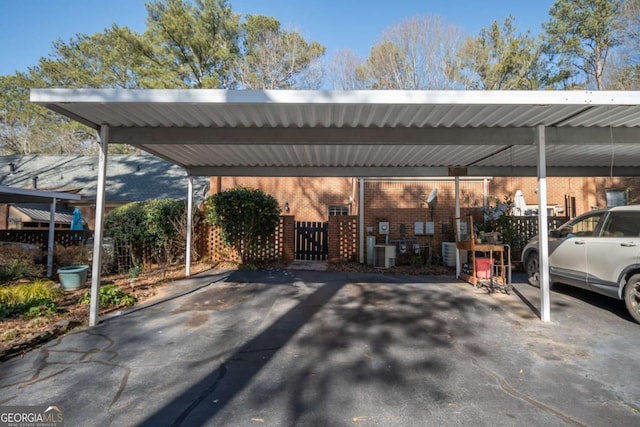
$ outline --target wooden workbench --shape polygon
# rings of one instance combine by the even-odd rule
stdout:
[[[500,267],[495,270],[499,273],[495,276],[492,276],[492,280],[505,284],[510,281],[508,277],[510,265],[508,245],[498,244],[476,243],[474,239],[457,243],[457,251],[466,250],[468,254],[468,261],[471,267],[471,274],[467,274],[461,271],[459,278],[477,286],[480,280],[477,276],[475,259],[477,252],[482,252],[486,257],[491,259],[491,262]]]

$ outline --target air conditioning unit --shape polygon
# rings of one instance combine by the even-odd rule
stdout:
[[[457,246],[455,242],[442,242],[442,250],[443,262],[445,266],[453,267],[456,266],[456,256]]]
[[[395,245],[376,245],[374,248],[374,267],[381,268],[389,268],[395,265],[396,253],[396,249]]]

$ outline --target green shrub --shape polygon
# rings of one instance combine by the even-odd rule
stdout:
[[[45,281],[37,280],[30,283],[25,283],[7,286],[0,286],[0,317],[4,318],[22,315],[28,318],[33,318],[43,316],[50,316],[54,315],[59,311],[54,301],[61,296],[62,292],[50,281]]]
[[[252,251],[264,244],[275,231],[279,221],[280,209],[276,199],[260,190],[241,187],[237,187],[211,196],[204,201],[205,209],[205,222],[221,228],[221,235],[224,242],[237,250],[240,255],[243,265],[247,262]]]
[[[156,261],[171,260],[173,252],[172,243],[178,232],[176,225],[184,215],[185,205],[183,201],[167,199],[156,199],[143,202],[133,202],[117,208],[108,213],[105,218],[105,227],[106,235],[112,238],[121,245],[126,245],[130,247],[132,260],[135,266],[142,263],[144,253],[150,253],[161,256],[165,259]]]
[[[130,306],[135,304],[135,298],[131,295],[123,291],[114,284],[109,284],[100,287],[99,303],[100,307],[115,306]],[[81,296],[80,302],[84,304],[89,304],[91,300],[91,296],[90,291],[86,291],[82,298]]]
[[[58,308],[54,302],[50,300],[40,300],[29,307],[25,314],[24,312],[24,317],[28,319],[32,319],[40,317],[52,317],[58,313]]]
[[[62,295],[62,291],[56,287],[52,281],[46,280],[36,280],[32,282],[5,286],[0,286],[0,303],[5,304],[18,304],[30,300],[47,299],[54,300],[58,298]]]

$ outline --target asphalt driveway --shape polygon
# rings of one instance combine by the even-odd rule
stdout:
[[[517,282],[513,294],[490,293],[449,277],[404,277],[391,275],[282,270],[250,272],[234,272],[225,276],[204,275],[175,284],[175,292],[185,294],[106,320],[98,326],[74,332],[34,351],[0,365],[0,405],[57,405],[63,412],[67,426],[304,426],[555,425],[623,426],[640,424],[640,385],[638,373],[640,327],[627,316],[622,303],[561,286],[552,292],[551,323],[545,325],[537,318],[538,290]]]

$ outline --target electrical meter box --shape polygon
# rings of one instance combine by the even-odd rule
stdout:
[[[432,221],[427,221],[429,222],[425,222],[425,234],[428,235],[434,235],[435,233],[435,223]]]
[[[389,233],[389,222],[385,222],[387,221],[383,222],[379,222],[379,234],[388,235]]]

